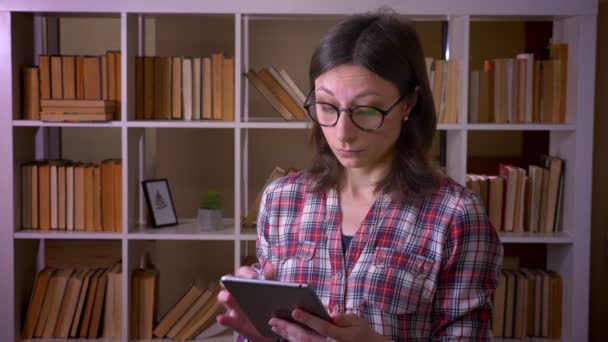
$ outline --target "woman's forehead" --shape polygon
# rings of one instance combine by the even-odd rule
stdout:
[[[327,71],[319,76],[315,81],[315,89],[319,90],[330,95],[335,95],[338,93],[353,93],[357,94],[361,93],[370,94],[384,94],[391,91],[397,91],[396,87],[390,82],[382,78],[365,67],[357,65],[348,64],[336,67]]]

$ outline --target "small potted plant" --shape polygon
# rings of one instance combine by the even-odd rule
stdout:
[[[222,211],[222,198],[220,192],[209,191],[202,197],[198,211],[198,225],[200,230],[209,231],[218,230],[222,228],[222,222],[223,218]]]

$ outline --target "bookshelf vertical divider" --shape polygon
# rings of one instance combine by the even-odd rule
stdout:
[[[244,49],[243,38],[243,19],[241,13],[236,13],[234,16],[235,37],[234,42],[234,64],[235,86],[234,90],[235,98],[235,109],[234,118],[235,126],[233,130],[234,140],[234,230],[235,234],[234,247],[234,271],[238,270],[241,264],[242,259],[241,254],[242,216],[242,208],[243,202],[240,195],[243,194],[243,189],[248,187],[248,178],[241,178],[241,174],[248,169],[247,164],[243,163],[242,158],[245,158],[245,154],[241,152],[242,146],[242,141],[241,114],[242,110],[241,99],[241,93],[243,88],[241,83],[243,79],[241,66],[244,58],[243,55],[248,55],[248,50]]]
[[[469,39],[470,17],[467,15],[453,16],[448,18],[448,42],[449,60],[457,60],[459,69],[459,82],[458,86],[459,96],[459,105],[456,125],[456,129],[448,129],[446,133],[447,143],[447,154],[446,159],[447,173],[459,183],[464,184],[467,170],[466,168],[467,152],[467,132],[465,127],[467,118],[468,82]]]
[[[13,163],[13,130],[12,125],[13,113],[12,108],[14,83],[12,79],[13,67],[12,58],[12,23],[11,12],[0,12],[0,60],[4,61],[0,65],[0,106],[2,110],[0,117],[0,152],[9,162],[3,163],[0,180],[0,188],[4,191],[13,191],[14,187],[13,172],[16,167]],[[18,212],[13,203],[21,196],[14,192],[0,208],[0,220],[6,224],[0,233],[0,272],[5,278],[0,283],[0,308],[3,308],[0,314],[3,329],[0,329],[0,339],[8,341],[14,339],[14,331],[18,331],[20,325],[17,313],[21,311],[16,308],[17,303],[16,298],[15,256],[13,234],[17,228],[11,224]]]

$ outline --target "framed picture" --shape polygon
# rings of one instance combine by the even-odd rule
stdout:
[[[167,179],[156,179],[143,181],[142,184],[153,228],[177,225],[178,221],[171,194]]]

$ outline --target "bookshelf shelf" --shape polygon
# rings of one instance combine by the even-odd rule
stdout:
[[[524,232],[518,233],[504,232],[500,232],[500,238],[502,243],[529,243],[552,244],[570,244],[574,243],[574,238],[566,233],[561,232],[557,233],[536,233]]]
[[[306,129],[310,127],[310,124],[307,122],[280,122],[276,121],[260,122],[251,121],[247,122],[243,122],[241,125],[242,128],[255,129]]]
[[[21,230],[14,233],[15,239],[76,239],[105,240],[114,240],[121,239],[123,235],[119,233],[83,232],[79,231],[69,231],[51,230],[47,231],[33,230]]]
[[[126,127],[133,128],[200,128],[223,129],[232,129],[236,127],[236,124],[233,122],[211,121],[183,121],[179,120],[171,121],[154,121],[130,121],[125,124]]]
[[[450,131],[458,131],[463,130],[463,129],[465,126],[461,124],[452,124],[444,123],[440,123],[437,125],[437,129],[439,130]]]
[[[122,127],[122,121],[98,122],[73,122],[75,123],[67,122],[47,122],[35,120],[13,120],[13,126],[16,127]]]
[[[216,231],[201,231],[197,225],[196,219],[182,219],[177,226],[153,228],[143,225],[135,225],[130,227],[128,237],[129,240],[229,240],[231,241],[235,239],[234,220],[224,219],[224,229]]]
[[[465,127],[470,131],[559,131],[574,132],[576,128],[575,124],[467,124]]]
[[[212,277],[239,269],[244,255],[249,255],[256,239],[255,228],[243,228],[241,218],[273,166],[303,168],[311,154],[306,135],[310,121],[283,121],[248,83],[242,72],[272,64],[285,69],[299,87],[308,84],[307,68],[312,48],[326,28],[342,16],[377,9],[375,0],[343,0],[328,2],[226,0],[206,2],[175,0],[169,2],[144,0],[85,2],[77,0],[37,1],[8,0],[0,2],[0,61],[9,61],[0,67],[0,152],[9,162],[0,172],[0,191],[8,198],[0,213],[7,226],[21,227],[20,165],[34,159],[50,158],[49,151],[78,154],[88,161],[122,158],[123,233],[18,230],[0,229],[0,274],[7,275],[0,287],[0,335],[0,341],[18,341],[25,307],[40,259],[37,253],[46,240],[98,240],[121,246],[123,273],[123,317],[128,317],[131,280],[129,275],[139,266],[141,254],[151,248],[163,272],[174,273],[161,281],[160,301],[166,303],[184,289],[181,278],[199,272]],[[474,135],[499,136],[505,131],[550,131],[548,153],[566,160],[563,207],[563,232],[546,234],[500,233],[504,244],[546,244],[546,267],[560,273],[564,281],[563,294],[562,341],[587,340],[591,187],[593,117],[597,2],[593,0],[468,0],[460,3],[448,0],[413,0],[393,3],[391,8],[425,27],[422,44],[432,42],[430,56],[439,59],[441,35],[447,32],[451,58],[460,60],[458,122],[437,125],[446,134],[446,173],[464,184]],[[567,124],[467,124],[469,68],[476,50],[471,37],[477,21],[538,21],[552,22],[554,40],[569,44]],[[43,45],[36,37],[40,16],[72,19],[70,35],[81,34],[74,27],[95,21],[96,30],[82,30],[87,39],[60,50],[72,37],[63,37],[51,54],[74,53],[98,54],[110,50],[121,50],[121,120],[101,123],[55,123],[21,120],[21,65],[35,64]],[[203,56],[218,50],[235,59],[234,121],[135,121],[135,56]],[[227,218],[221,231],[201,232],[194,219],[181,219],[179,226],[154,229],[144,224],[145,207],[140,182],[152,178],[168,178],[178,211],[191,213],[203,191],[218,190],[224,195]],[[99,42],[89,34],[103,32],[107,26],[109,38]],[[209,341],[233,341],[235,336],[227,333]],[[129,341],[125,322],[121,342]],[[56,138],[77,143],[57,145]],[[57,339],[36,339],[27,341],[45,342]],[[532,341],[552,341],[545,339],[526,339]]]

